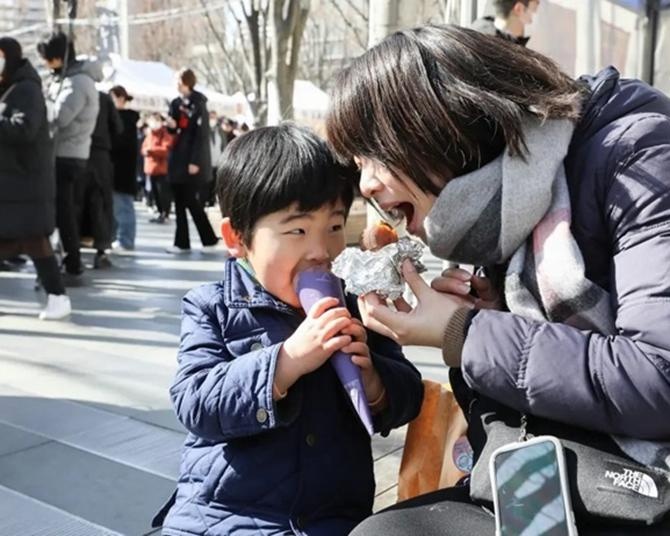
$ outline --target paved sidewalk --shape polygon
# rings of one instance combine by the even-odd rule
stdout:
[[[47,536],[150,535],[150,519],[173,490],[184,433],[173,414],[167,392],[175,370],[181,296],[193,286],[220,278],[224,254],[201,254],[196,233],[191,229],[193,253],[176,257],[163,252],[172,241],[173,225],[148,224],[148,211],[138,204],[138,250],[128,255],[113,255],[114,268],[102,271],[87,270],[88,286],[69,290],[74,310],[68,322],[40,322],[36,317],[45,296],[33,290],[35,276],[30,268],[20,272],[0,272],[0,536]],[[374,438],[378,491],[376,508],[395,502],[396,479],[404,436],[401,430],[386,438]],[[437,351],[418,348],[407,352],[425,376],[445,381],[447,374]],[[439,270],[439,261],[428,259],[430,269]],[[92,263],[92,252],[87,252],[84,261]]]

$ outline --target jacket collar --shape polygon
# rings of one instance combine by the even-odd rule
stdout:
[[[225,303],[228,308],[269,308],[281,312],[294,315],[300,313],[297,309],[287,304],[273,296],[258,283],[233,257],[226,261],[224,276],[224,299]]]

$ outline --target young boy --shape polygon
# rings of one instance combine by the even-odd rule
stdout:
[[[333,536],[345,535],[371,512],[375,487],[370,439],[328,360],[338,348],[352,354],[354,362],[360,367],[376,430],[384,434],[416,417],[424,394],[420,376],[395,343],[365,329],[358,319],[355,296],[347,296],[347,307],[340,307],[333,298],[322,299],[309,311],[302,311],[293,283],[299,271],[316,266],[327,268],[345,246],[344,227],[354,192],[323,141],[302,128],[286,124],[254,130],[230,144],[219,168],[217,190],[223,216],[222,235],[232,257],[226,262],[223,280],[194,289],[184,297],[179,367],[171,393],[177,416],[190,433],[186,439],[175,502],[164,523],[163,535],[286,535]]]

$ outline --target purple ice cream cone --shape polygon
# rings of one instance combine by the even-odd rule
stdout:
[[[350,355],[341,351],[337,351],[331,356],[330,361],[336,372],[362,422],[369,434],[373,434],[372,418],[362,382],[360,369],[352,361]],[[312,269],[301,272],[298,276],[296,286],[300,302],[306,313],[319,300],[325,297],[333,297],[338,299],[341,306],[345,306],[345,302],[340,281],[335,275],[330,272],[316,269]]]

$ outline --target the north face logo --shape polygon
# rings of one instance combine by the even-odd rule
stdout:
[[[627,489],[648,497],[655,498],[659,497],[657,486],[652,477],[639,471],[623,468],[623,472],[610,471],[606,471],[605,476],[607,479],[611,480],[614,487]]]

